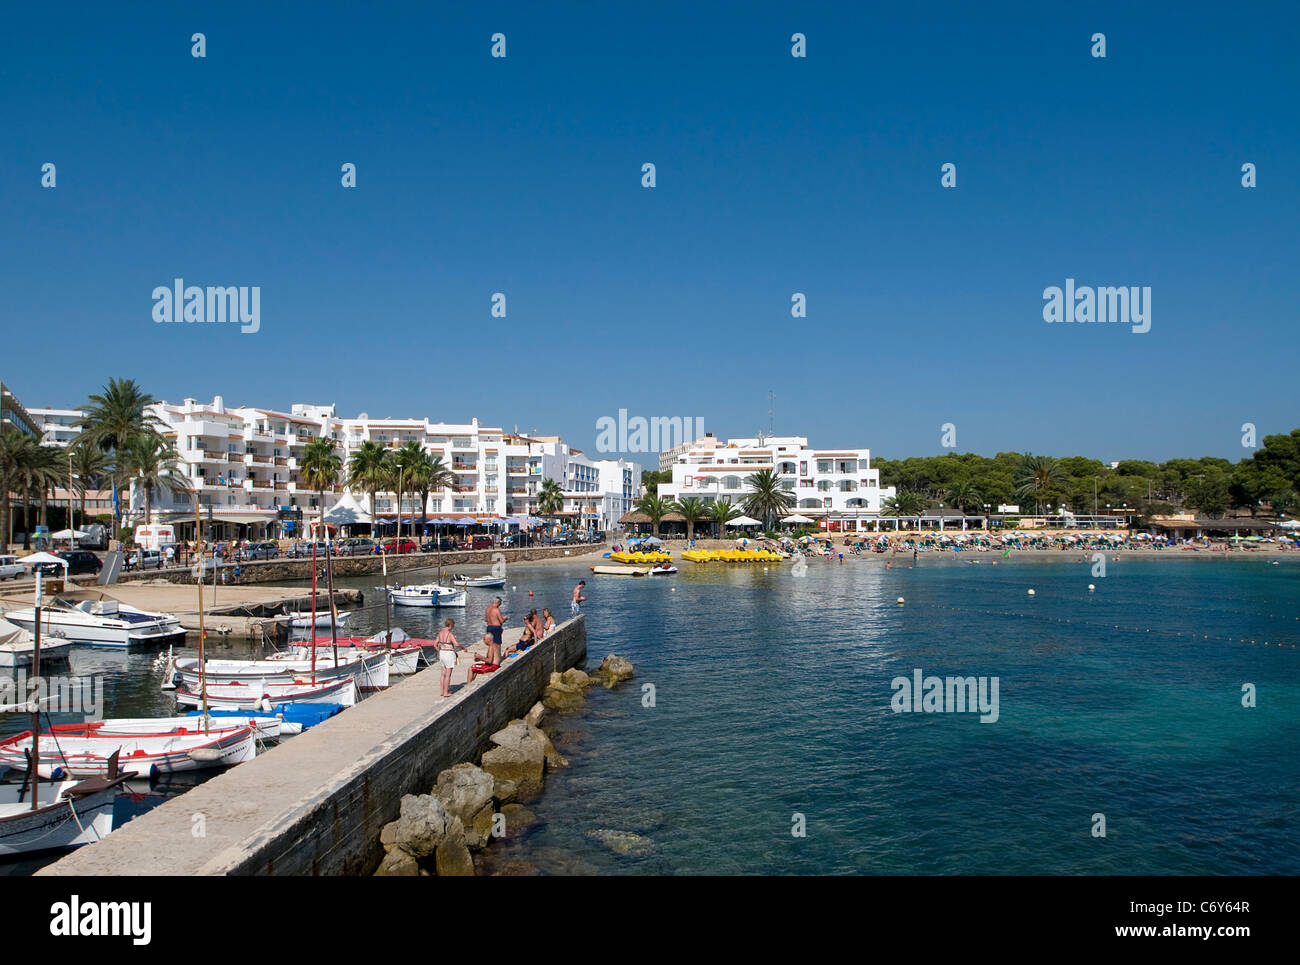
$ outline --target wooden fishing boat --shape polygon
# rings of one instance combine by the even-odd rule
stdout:
[[[80,777],[108,776],[110,758],[118,753],[130,769],[142,774],[174,773],[237,764],[255,757],[254,729],[247,725],[211,730],[207,733],[182,730],[125,734],[99,734],[92,724],[62,725],[41,736],[37,761],[38,774],[44,779],[59,779],[68,775]],[[16,770],[27,771],[33,742],[31,731],[26,731],[0,742],[0,762]]]
[[[205,699],[208,709],[250,711],[269,710],[277,704],[318,703],[340,704],[346,707],[354,706],[357,698],[357,687],[354,677],[345,679],[314,683],[308,680],[287,684],[252,685],[245,683],[209,684],[203,693],[187,684],[178,685],[174,697],[179,706],[201,707]]]
[[[114,802],[124,782],[135,776],[134,772],[123,774],[118,772],[116,755],[113,755],[107,775],[80,780],[64,780],[45,787],[44,792],[33,809],[28,784],[0,784],[0,859],[65,850],[100,840],[112,832]]]

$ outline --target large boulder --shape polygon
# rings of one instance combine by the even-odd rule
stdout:
[[[468,847],[476,850],[484,847],[491,841],[496,811],[491,801],[488,801],[469,821],[464,823],[465,835],[465,840]]]
[[[575,667],[565,670],[561,676],[563,682],[572,686],[584,687],[589,686],[594,682],[584,671]]]
[[[544,708],[559,713],[568,713],[579,709],[584,705],[585,699],[584,691],[581,687],[561,681],[548,685],[542,696],[542,704]]]
[[[405,795],[401,800],[400,815],[395,827],[388,837],[392,847],[386,846],[391,854],[394,849],[399,849],[417,859],[427,857],[435,851],[447,835],[450,818],[442,802],[432,795]],[[385,837],[381,831],[381,843]]]
[[[616,655],[612,654],[606,656],[592,676],[608,689],[634,676],[634,668],[630,661]]]
[[[493,795],[497,802],[501,804],[505,804],[516,800],[518,793],[518,788],[515,782],[498,778],[494,778],[494,786]]]
[[[442,801],[447,812],[461,820],[467,827],[475,815],[492,802],[494,795],[494,780],[492,775],[470,763],[461,763],[440,773],[432,794]]]
[[[538,823],[537,815],[526,807],[518,804],[507,804],[501,810],[505,825],[505,837],[509,839],[517,837],[534,825]]]
[[[417,862],[412,856],[399,849],[395,849],[387,854],[375,872],[373,876],[419,876],[420,870]]]
[[[546,757],[545,745],[529,732],[537,730],[521,721],[513,721],[506,728],[491,735],[490,740],[496,746],[485,752],[481,760],[481,768],[498,780],[512,782],[519,792],[527,795],[541,790]]]
[[[458,818],[448,817],[447,832],[444,838],[439,844],[436,851],[435,865],[438,876],[473,876],[475,872],[472,857],[469,852],[463,825]]]
[[[546,709],[543,703],[539,701],[535,703],[525,716],[524,721],[535,726],[539,726],[544,715]]]

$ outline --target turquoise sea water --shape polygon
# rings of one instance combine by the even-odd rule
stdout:
[[[914,569],[872,562],[813,563],[802,580],[782,570],[690,567],[665,580],[592,579],[588,585],[589,659],[616,651],[636,664],[637,679],[614,692],[595,691],[585,712],[562,721],[557,739],[573,766],[550,776],[543,796],[531,806],[546,823],[518,843],[503,844],[493,860],[526,860],[542,870],[685,873],[1067,874],[1294,874],[1300,871],[1300,648],[1300,566],[1295,562],[1124,559],[1095,579],[1088,564],[1014,557],[997,566],[923,556]],[[972,713],[893,713],[891,680],[919,668],[928,674],[999,677],[1000,718],[985,725]],[[587,836],[594,829],[632,830],[654,841],[652,854],[618,857]],[[563,599],[573,577],[539,569],[528,580],[541,597]],[[1242,684],[1256,686],[1258,706],[1242,708]],[[641,706],[644,683],[655,685],[655,708]],[[1091,835],[1095,813],[1105,814],[1106,838]],[[805,815],[807,836],[791,835],[795,813]]]
[[[586,576],[589,662],[615,651],[635,663],[637,678],[614,691],[592,690],[585,710],[555,720],[555,739],[572,766],[548,775],[545,792],[529,805],[543,822],[519,840],[496,843],[478,859],[484,871],[519,861],[544,872],[640,873],[1097,874],[1300,874],[1300,560],[1122,559],[1100,579],[1074,559],[980,556],[981,563],[922,554],[915,569],[902,555],[887,572],[882,557],[811,564],[803,579],[781,568],[717,568],[683,563],[677,577],[646,579],[592,577],[585,567],[513,566],[503,595],[512,625],[532,606],[548,605],[564,620],[573,583]],[[999,678],[999,720],[982,724],[975,713],[893,713],[891,681],[918,668],[927,675]],[[76,650],[73,673],[105,673],[109,716],[154,716],[171,712],[151,667],[154,654]],[[615,855],[590,834],[596,830],[632,831],[648,839],[640,856]],[[468,610],[451,611],[462,639],[477,637],[488,592],[472,591]],[[395,623],[427,637],[443,614],[395,609]],[[121,801],[123,819],[185,785],[138,788],[138,798]],[[356,615],[348,632],[371,632],[384,624],[381,610]],[[1255,684],[1258,706],[1242,708],[1242,684]],[[373,577],[346,581],[377,599]],[[1091,835],[1095,813],[1105,814],[1106,838]],[[796,813],[805,816],[806,837],[791,836]],[[644,684],[654,685],[655,707],[642,706]],[[0,873],[26,873],[36,864],[0,866]],[[27,721],[9,716],[0,730],[23,729]]]

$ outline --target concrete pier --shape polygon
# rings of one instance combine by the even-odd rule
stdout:
[[[403,793],[428,793],[442,769],[476,758],[487,745],[487,737],[514,718],[522,717],[540,696],[552,673],[586,662],[586,630],[583,616],[559,624],[542,642],[469,685],[463,684],[471,659],[462,653],[453,676],[452,697],[440,698],[440,672],[436,667],[423,670],[352,708],[134,819],[99,843],[81,848],[37,873],[43,875],[135,875],[368,874],[383,858],[378,836],[384,824],[397,818]],[[458,628],[462,644],[477,634],[473,627]],[[520,629],[507,629],[506,644],[517,642]]]

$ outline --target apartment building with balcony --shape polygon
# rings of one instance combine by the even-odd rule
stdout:
[[[684,450],[670,467],[673,475],[671,483],[660,484],[658,494],[674,499],[696,496],[706,503],[725,497],[739,506],[752,491],[747,477],[762,469],[772,469],[796,499],[790,514],[801,514],[830,529],[849,531],[864,529],[877,518],[883,500],[896,494],[893,487],[880,488],[879,470],[871,468],[869,448],[812,449],[805,437],[756,436]]]
[[[85,410],[34,407],[27,410],[31,417],[39,424],[41,432],[41,444],[65,448],[75,442],[81,433],[80,423],[86,416]]]
[[[422,509],[418,497],[406,492],[399,508],[396,493],[380,491],[374,497],[373,511],[379,522],[414,516],[497,517],[540,515],[537,502],[542,480],[553,478],[566,492],[566,509],[581,499],[599,504],[592,523],[606,529],[630,497],[628,479],[639,485],[639,466],[621,461],[591,462],[557,437],[530,438],[477,422],[443,423],[420,419],[373,418],[364,412],[353,419],[339,416],[334,405],[294,404],[288,413],[255,407],[227,407],[220,395],[207,404],[189,398],[180,404],[159,403],[149,407],[180,454],[182,471],[198,496],[202,512],[216,522],[241,524],[273,522],[282,508],[319,509],[319,496],[301,481],[298,460],[307,442],[323,436],[336,441],[345,469],[353,453],[368,441],[395,450],[413,442],[438,459],[455,475],[452,485],[430,493]],[[155,493],[155,512],[180,518],[195,511],[190,494]],[[348,488],[341,483],[323,495],[326,512],[340,499]],[[370,510],[370,493],[352,492],[357,501]],[[133,493],[133,509],[142,510],[142,496]],[[606,492],[598,488],[606,482],[617,487]]]

